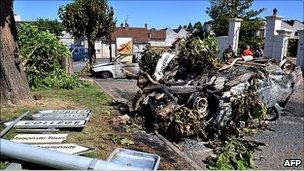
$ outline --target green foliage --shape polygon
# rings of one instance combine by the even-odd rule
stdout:
[[[191,22],[190,22],[187,27],[187,30],[190,32],[192,32],[193,28],[193,26]]]
[[[65,73],[60,69],[56,69],[50,73],[44,78],[43,79],[39,78],[35,78],[34,76],[29,76],[31,80],[32,84],[31,87],[34,88],[57,88],[72,89],[76,87],[89,86],[89,84],[83,81],[79,80],[78,79],[75,75],[70,75],[66,73]]]
[[[8,168],[9,162],[7,161],[0,161],[0,168],[1,170],[5,170],[6,168],[7,166]]]
[[[109,6],[107,0],[77,0],[73,2],[59,8],[59,17],[62,21],[67,31],[76,37],[85,36],[88,40],[90,64],[94,58],[95,61],[95,50],[94,43],[97,38],[104,38],[109,39],[110,33],[114,30],[116,21],[114,21],[114,13],[113,8]]]
[[[43,31],[47,31],[47,30],[51,33],[55,34],[57,37],[62,36],[62,32],[64,31],[64,27],[62,23],[61,23],[56,20],[52,20],[40,18],[38,20],[32,23],[33,25],[37,26],[39,30]]]
[[[68,75],[61,70],[61,62],[63,58],[70,57],[70,53],[66,46],[62,44],[58,40],[55,35],[47,31],[43,31],[39,30],[37,26],[32,25],[28,24],[21,24],[18,29],[19,41],[20,52],[22,57],[22,60],[30,87],[33,89],[38,88],[51,88],[53,87],[70,89],[82,85],[75,76]]]
[[[215,55],[216,55],[219,49],[218,48],[217,40],[214,37],[208,36],[204,38],[196,37],[191,37],[187,40],[186,41],[181,43],[179,47],[179,52],[176,60],[179,65],[180,63],[180,74],[181,74],[186,78],[194,77],[201,74],[205,71],[207,70],[211,70],[217,68],[219,64],[217,59]],[[184,74],[187,73],[187,75]]]
[[[203,30],[203,26],[201,22],[199,21],[194,24],[194,28],[198,29],[199,31]]]
[[[241,24],[240,37],[240,44],[243,45],[257,46],[261,43],[261,39],[255,36],[256,31],[260,29],[264,24],[262,20],[257,16],[267,9],[262,8],[258,10],[251,10],[250,7],[252,6],[253,0],[228,0],[224,1],[220,0],[210,0],[211,7],[206,9],[208,10],[206,11],[213,20],[212,25],[213,30],[217,36],[223,36],[228,35],[228,29],[229,25],[228,18],[242,18],[243,20]]]
[[[241,120],[242,121],[246,121],[247,122],[253,119],[257,119],[261,121],[266,118],[267,110],[267,108],[265,104],[258,98],[256,94],[257,90],[257,85],[254,80],[251,80],[255,83],[249,87],[244,96],[232,102],[233,120],[239,125]]]
[[[254,169],[255,165],[253,159],[253,150],[249,143],[245,141],[234,138],[227,140],[226,142],[225,140],[224,146],[220,151],[217,157],[217,158],[209,160],[208,163],[208,169],[219,170],[241,170]]]
[[[142,53],[142,56],[138,63],[141,69],[142,70],[146,72],[151,75],[153,74],[158,61],[161,57],[161,56],[164,51],[163,49],[152,48],[151,46],[147,45]]]

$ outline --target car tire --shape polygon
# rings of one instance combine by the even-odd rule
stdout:
[[[108,71],[105,71],[100,73],[101,78],[106,79],[112,78],[112,74]]]

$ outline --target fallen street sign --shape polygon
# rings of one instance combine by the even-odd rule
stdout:
[[[66,140],[66,139],[69,134],[18,134],[10,141],[12,141],[20,143],[39,144],[44,143],[61,143]]]
[[[75,144],[35,144],[34,146],[40,147],[42,148],[46,148],[50,150],[54,150],[71,154],[82,154],[90,152],[96,150],[93,148]]]
[[[80,128],[84,127],[87,122],[86,120],[49,120],[43,121],[37,120],[23,120],[25,121],[20,121],[13,127],[16,128]],[[9,125],[10,123],[11,122],[6,122],[5,125]]]
[[[90,110],[42,110],[37,112],[31,116],[35,119],[33,120],[89,120],[89,118],[91,114],[92,111]]]

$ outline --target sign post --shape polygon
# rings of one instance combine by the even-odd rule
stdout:
[[[75,144],[36,144],[38,145],[34,145],[42,148],[46,148],[52,150],[54,150],[71,154],[82,154],[90,152],[96,149],[93,148]]]
[[[66,140],[66,139],[69,134],[18,134],[12,139],[10,140],[12,141],[20,143],[27,143],[31,144],[44,143],[61,143]]]
[[[89,118],[91,114],[91,110],[41,110],[43,111],[38,111],[38,112],[32,115],[32,116],[34,119],[35,120],[89,120]]]
[[[25,121],[20,121],[14,125],[14,128],[83,128],[87,122],[86,120],[48,120],[44,121],[36,120],[23,120]],[[6,122],[5,125],[8,125],[12,122]]]

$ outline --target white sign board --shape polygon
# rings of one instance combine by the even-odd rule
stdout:
[[[55,119],[62,120],[88,120],[90,116],[91,112],[91,110],[41,110],[43,111],[38,111],[38,112],[32,115],[32,117],[36,120],[57,120]]]
[[[54,150],[71,154],[82,154],[90,152],[94,150],[94,148],[83,146],[75,144],[36,144],[38,145],[34,145],[42,148],[46,148],[50,150]]]
[[[17,142],[20,143],[37,143],[61,143],[66,140],[66,139],[69,134],[17,134],[11,141]]]
[[[16,128],[79,128],[84,127],[87,121],[83,120],[49,120],[45,121],[35,120],[26,120],[24,121],[20,121],[13,127]],[[6,122],[5,125],[10,125],[11,122]]]
[[[132,61],[133,49],[133,41],[132,37],[117,37],[116,40],[116,44],[117,50],[116,48],[117,55],[120,54],[125,55],[123,56],[127,56],[126,57],[120,60],[123,62],[130,62]]]

